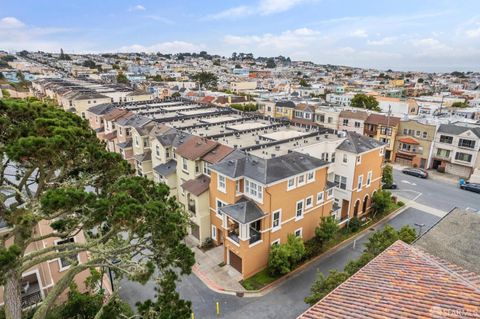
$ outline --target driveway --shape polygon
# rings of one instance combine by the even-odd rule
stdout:
[[[353,249],[352,244],[345,245],[329,256],[315,262],[303,271],[287,280],[274,290],[265,296],[256,298],[243,298],[215,293],[209,289],[197,278],[193,275],[184,278],[178,286],[178,290],[182,297],[192,301],[195,318],[216,318],[216,302],[220,302],[220,318],[256,318],[260,319],[267,318],[294,318],[303,312],[308,307],[303,300],[309,293],[312,284],[316,278],[317,270],[327,274],[330,269],[343,270],[344,265],[350,260],[359,256],[363,249],[363,244],[368,239],[368,234],[357,240],[356,249]],[[393,227],[398,228],[406,224],[412,225],[416,223],[425,224],[427,228],[433,225],[441,217],[413,208],[408,208],[389,222]],[[145,286],[126,281],[121,284],[120,296],[132,304],[136,301],[154,297],[153,284],[149,283]]]

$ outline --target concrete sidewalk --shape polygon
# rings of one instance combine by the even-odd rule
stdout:
[[[191,248],[195,255],[195,260],[196,262],[192,268],[192,272],[206,285],[212,290],[221,293],[234,295],[246,291],[239,282],[242,278],[241,274],[229,265],[224,265],[224,247],[222,246],[215,247],[204,251],[197,247],[191,238],[187,237],[186,240],[187,245]]]

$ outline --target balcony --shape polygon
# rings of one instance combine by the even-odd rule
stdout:
[[[38,304],[42,301],[42,297],[38,280],[36,274],[32,274],[27,276],[22,279],[22,283],[21,300],[22,308],[30,307]]]
[[[260,231],[259,231],[252,227],[250,227],[250,235],[249,244],[252,244],[261,240],[261,235]]]
[[[234,242],[239,243],[240,241],[238,230],[238,229],[236,230],[229,230],[228,233],[228,237],[234,241]]]

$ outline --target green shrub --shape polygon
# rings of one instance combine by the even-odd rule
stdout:
[[[269,273],[273,276],[283,275],[293,270],[304,257],[305,255],[305,247],[302,239],[291,234],[290,233],[286,244],[277,245],[273,245],[270,251],[268,265],[268,269]]]
[[[402,201],[398,201],[397,204],[399,207],[402,207],[406,204]]]
[[[358,217],[354,217],[350,219],[348,223],[348,230],[353,233],[358,231],[359,230],[361,226],[361,222],[359,218]]]

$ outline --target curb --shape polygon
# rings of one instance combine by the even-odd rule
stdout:
[[[377,227],[380,224],[388,222],[410,207],[411,200],[408,203],[404,205],[365,229],[353,236],[337,244],[327,251],[307,261],[289,273],[281,277],[262,288],[258,290],[254,290],[236,291],[222,288],[212,280],[205,275],[198,267],[196,263],[192,268],[192,272],[211,290],[221,294],[232,295],[249,298],[256,297],[261,297],[269,293],[275,289],[288,279],[295,276],[313,263],[321,259],[328,257],[350,243],[369,232],[371,228]]]

